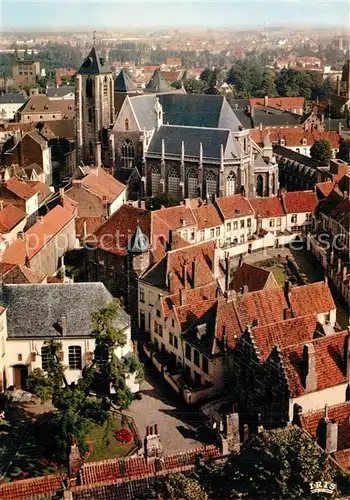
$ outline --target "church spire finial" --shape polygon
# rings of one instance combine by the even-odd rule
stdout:
[[[96,30],[94,30],[93,33],[93,45],[95,48],[96,42]]]

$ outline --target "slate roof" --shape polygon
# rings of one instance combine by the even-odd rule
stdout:
[[[4,94],[0,94],[0,105],[3,104],[15,103],[19,104],[23,104],[26,100],[27,99],[23,94],[9,93],[2,93]]]
[[[120,72],[116,78],[114,82],[114,90],[118,92],[127,92],[132,91],[137,89],[137,84],[133,81],[131,76],[125,68],[122,68]]]
[[[220,159],[221,153],[221,145],[224,145],[224,157],[230,159],[240,157],[241,149],[237,140],[233,138],[230,130],[225,129],[167,125],[163,125],[154,133],[147,151],[147,155],[152,154],[156,154],[160,155],[162,151],[162,141],[164,141],[165,149],[165,154],[169,154],[180,155],[181,143],[184,142],[184,148],[185,156],[190,156],[199,157],[200,153],[200,143],[202,143],[203,153],[203,157]]]
[[[46,94],[49,98],[58,97],[63,97],[67,95],[73,93],[74,95],[75,91],[75,87],[72,85],[62,85],[64,86],[56,87],[50,87],[46,89]]]
[[[147,84],[144,90],[146,92],[161,92],[170,90],[171,88],[168,83],[166,79],[164,78],[163,77],[159,68],[157,68],[154,72],[150,80]]]
[[[91,75],[91,76],[111,73],[111,69],[106,65],[105,59],[99,56],[95,47],[92,47],[89,54],[85,59],[81,66],[77,72],[77,74],[84,75]]]
[[[7,325],[9,338],[22,338],[63,337],[82,337],[91,335],[92,327],[92,321],[91,314],[110,303],[114,299],[102,283],[63,283],[61,284],[9,285],[4,284],[1,301],[7,308]],[[129,316],[121,309],[116,324],[117,328],[124,329],[129,325]],[[63,333],[59,323],[62,316],[66,316],[67,331]]]
[[[263,127],[275,127],[282,126],[280,127],[291,126],[295,126],[299,124],[300,116],[289,112],[285,112],[279,113],[270,112],[263,108],[255,108],[254,113],[252,118],[253,124],[253,128],[258,128],[261,123]]]

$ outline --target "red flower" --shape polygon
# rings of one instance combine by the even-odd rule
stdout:
[[[125,443],[127,444],[132,442],[133,440],[133,435],[130,429],[124,428],[119,429],[116,434],[116,439],[120,442]]]

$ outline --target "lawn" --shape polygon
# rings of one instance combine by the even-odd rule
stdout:
[[[264,269],[273,273],[275,279],[278,285],[279,286],[283,286],[285,282],[288,278],[285,268],[284,264],[276,262],[276,259],[270,259],[268,260],[255,263],[256,266]]]
[[[122,427],[128,427],[127,423],[122,425],[121,420],[113,415],[101,426],[95,426],[90,432],[87,437],[87,441],[90,446],[91,453],[87,460],[88,461],[98,461],[128,455],[134,447],[135,443],[124,444],[117,441],[116,436],[116,432]]]

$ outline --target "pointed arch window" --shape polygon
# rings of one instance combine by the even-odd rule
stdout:
[[[93,97],[93,82],[91,78],[88,78],[86,81],[86,97],[91,98]]]
[[[152,196],[157,196],[160,192],[160,172],[158,167],[154,166],[153,166],[151,170],[151,192]]]
[[[89,123],[92,123],[93,121],[93,113],[91,108],[89,108],[88,111],[88,119]]]
[[[264,186],[263,177],[260,173],[257,177],[256,188],[257,197],[258,196],[263,196],[263,190]]]
[[[234,172],[232,170],[227,177],[226,180],[226,194],[227,196],[231,196],[235,194],[236,186],[236,176]]]
[[[244,168],[242,171],[241,169],[241,185],[244,186],[246,185],[246,172]]]
[[[108,95],[108,84],[107,77],[105,77],[103,83],[103,96],[105,99]]]
[[[91,141],[90,141],[88,146],[89,148],[89,156],[92,157],[93,155],[93,145]]]
[[[198,195],[198,179],[196,171],[194,169],[190,169],[188,173],[188,198],[196,198]]]
[[[133,142],[128,139],[125,139],[122,145],[122,152],[121,150],[122,156],[121,154],[122,166],[124,168],[133,168],[134,164],[135,155],[135,151]]]
[[[179,198],[179,190],[180,176],[179,172],[176,168],[172,167],[169,171],[168,178],[168,190],[170,197],[176,200]]]
[[[217,178],[214,172],[213,171],[209,171],[206,176],[206,193],[209,197],[217,193]]]

